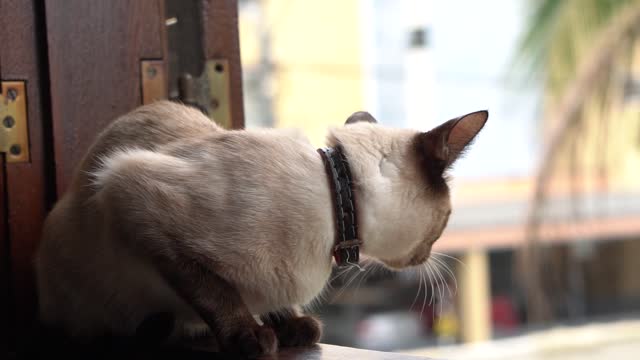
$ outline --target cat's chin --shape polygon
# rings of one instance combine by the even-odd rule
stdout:
[[[423,257],[417,258],[419,257],[413,257],[398,259],[391,259],[393,260],[385,259],[381,259],[383,258],[378,259],[384,266],[390,269],[399,271],[418,266],[421,266],[426,263],[429,258],[429,255]]]
[[[370,255],[364,254],[360,254],[361,261],[364,265],[368,265],[370,263],[376,263],[380,264],[386,268],[391,270],[398,271],[405,269],[411,265],[406,265],[407,261],[404,259],[385,259],[378,257]]]
[[[387,259],[379,259],[380,262],[386,267],[392,270],[396,270],[398,271],[403,270],[411,266],[407,260],[403,259],[395,259],[391,260]]]

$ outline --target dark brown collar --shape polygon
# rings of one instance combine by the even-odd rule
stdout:
[[[334,207],[334,216],[336,223],[336,238],[333,251],[333,255],[338,266],[342,266],[357,265],[359,261],[359,246],[363,243],[358,237],[358,227],[356,205],[354,196],[352,176],[349,165],[341,145],[338,145],[333,148],[327,148],[317,149],[323,159],[331,188]]]

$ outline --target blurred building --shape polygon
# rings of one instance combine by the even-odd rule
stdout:
[[[490,109],[490,120],[467,157],[455,165],[452,187],[454,210],[449,226],[434,250],[458,256],[466,266],[441,258],[457,269],[459,291],[452,309],[439,310],[440,320],[407,311],[419,282],[416,277],[396,278],[391,284],[379,278],[358,284],[359,297],[347,290],[340,294],[333,311],[340,312],[340,324],[357,324],[343,333],[326,335],[346,344],[382,348],[406,347],[412,344],[396,343],[381,345],[382,338],[392,339],[395,327],[386,325],[393,321],[410,330],[418,315],[432,337],[436,332],[469,342],[517,332],[527,323],[526,300],[514,260],[526,237],[524,226],[534,188],[534,176],[549,126],[542,121],[548,101],[541,81],[511,81],[512,59],[528,14],[527,1],[349,0],[242,0],[240,22],[247,125],[301,128],[316,145],[321,146],[328,126],[340,126],[353,111],[368,110],[384,125],[426,130],[449,119],[475,110]],[[598,153],[607,157],[607,173],[589,170],[581,174],[559,171],[551,184],[541,232],[542,248],[556,273],[549,275],[549,288],[556,294],[551,303],[552,311],[560,320],[584,320],[599,315],[623,314],[640,310],[640,284],[635,275],[639,273],[640,237],[640,141],[627,138],[640,139],[637,102],[622,96],[623,103],[607,116],[619,129],[610,131],[606,142],[599,141],[599,122],[595,120],[576,146],[564,150],[568,158],[573,151],[594,170]],[[435,301],[426,306],[426,313],[438,314]],[[640,74],[637,58],[628,74]],[[447,302],[442,292],[437,292],[441,304]],[[413,293],[397,286],[409,284]],[[353,336],[359,332],[363,333],[359,340]],[[366,331],[377,327],[380,333]],[[561,168],[570,168],[561,160]]]

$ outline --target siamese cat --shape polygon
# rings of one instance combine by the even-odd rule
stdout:
[[[114,121],[99,136],[78,167],[71,185],[47,218],[36,262],[41,319],[47,324],[61,328],[72,337],[89,338],[112,334],[132,337],[153,314],[168,314],[173,325],[168,340],[177,342],[206,337],[218,349],[256,356],[273,353],[280,347],[313,345],[321,338],[321,322],[301,312],[299,307],[309,303],[322,292],[331,274],[336,227],[331,184],[321,155],[299,131],[272,129],[223,130],[197,110],[171,102],[160,102],[139,108]],[[489,113],[481,110],[449,121],[427,132],[388,128],[377,124],[369,114],[360,112],[351,116],[345,126],[328,130],[327,147],[340,146],[349,164],[357,210],[361,253],[395,270],[422,265],[429,257],[431,248],[447,224],[451,207],[445,172],[466,149],[485,124]]]

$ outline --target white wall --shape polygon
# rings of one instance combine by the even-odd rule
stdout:
[[[382,123],[394,126],[412,127],[426,130],[443,121],[476,110],[489,109],[490,120],[466,158],[459,161],[453,171],[454,177],[468,179],[530,176],[536,163],[538,150],[537,118],[540,100],[540,86],[534,82],[523,84],[508,78],[519,35],[526,21],[526,0],[427,0],[432,13],[424,17],[429,35],[429,58],[423,70],[431,72],[432,84],[424,84],[425,102],[433,106],[425,113],[423,125],[408,120],[406,98],[408,89],[416,89],[415,84],[407,87],[407,78],[413,73],[406,71],[409,38],[408,27],[419,17],[407,15],[416,8],[415,0],[361,0],[362,15],[367,17],[363,24],[362,35],[366,50],[363,56],[365,72],[365,102]],[[426,74],[416,74],[422,78]]]

